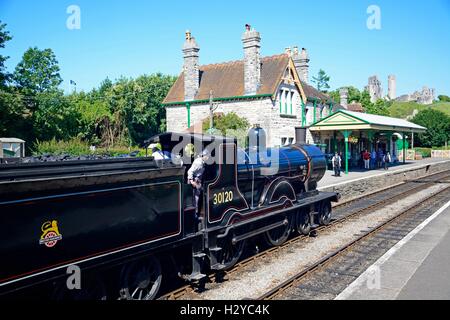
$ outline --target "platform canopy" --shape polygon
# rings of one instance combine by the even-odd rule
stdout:
[[[21,139],[15,138],[1,138],[0,136],[0,143],[25,143],[25,141]]]
[[[402,119],[357,112],[354,112],[346,110],[338,110],[338,111],[319,121],[310,127],[311,131],[315,132],[341,130],[373,130],[382,131],[405,132],[409,132],[420,133],[425,132],[427,128],[418,125]]]

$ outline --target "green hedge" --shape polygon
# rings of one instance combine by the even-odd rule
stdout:
[[[37,156],[45,154],[57,155],[66,154],[73,156],[85,155],[90,153],[89,145],[85,142],[80,139],[76,138],[69,141],[58,141],[54,138],[49,141],[36,141],[33,147],[33,155]]]
[[[419,153],[423,156],[422,157],[426,158],[427,157],[431,157],[431,150],[433,149],[429,148],[415,148],[416,153]]]
[[[132,148],[118,146],[111,148],[96,148],[95,152],[92,152],[88,143],[78,138],[75,138],[68,141],[58,141],[55,139],[48,141],[37,141],[33,146],[33,156],[39,156],[44,154],[59,155],[67,154],[71,156],[76,156],[94,154],[100,155],[115,156],[125,155],[131,152],[135,151],[139,151],[138,157],[145,156],[145,150],[138,147],[130,147]]]

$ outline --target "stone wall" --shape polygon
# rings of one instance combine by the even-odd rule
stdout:
[[[180,105],[182,106],[172,106],[166,107],[166,117],[167,121],[166,126],[166,130],[170,132],[184,132],[188,126],[188,124],[187,109],[185,105]],[[192,125],[192,120],[191,123]]]
[[[232,112],[236,113],[238,116],[246,118],[251,125],[258,124],[266,131],[268,141],[266,146],[278,146],[281,142],[281,137],[295,139],[295,127],[301,126],[301,116],[300,97],[297,91],[295,92],[293,102],[293,115],[280,115],[280,108],[278,99],[273,103],[271,98],[255,100],[249,100],[225,102],[220,102],[215,112],[226,114]],[[187,109],[184,104],[183,106],[172,106],[166,107],[167,123],[167,131],[180,132],[186,131],[187,127]],[[190,120],[191,126],[195,125],[200,122],[209,117],[209,104],[196,104],[190,106]]]
[[[450,150],[432,150],[431,153],[431,157],[434,158],[445,158],[450,159]]]
[[[392,171],[369,177],[346,182],[334,186],[317,188],[321,191],[336,192],[341,193],[341,203],[350,200],[361,197],[361,196],[385,189],[388,187],[399,184],[407,180],[419,178],[428,175],[443,171],[450,170],[450,160],[422,165],[412,168],[407,168],[402,170]]]

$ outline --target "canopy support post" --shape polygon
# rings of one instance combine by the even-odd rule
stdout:
[[[404,132],[402,132],[403,142],[403,164],[406,164],[406,136]]]
[[[343,130],[342,133],[344,135],[345,141],[345,174],[347,174],[349,173],[349,169],[348,165],[349,165],[348,161],[349,143],[349,137],[352,131],[348,130]]]

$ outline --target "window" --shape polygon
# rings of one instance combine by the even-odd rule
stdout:
[[[290,91],[292,92],[289,92],[290,97],[289,102],[290,100],[290,113],[292,116],[293,112],[293,106],[294,92]]]
[[[281,140],[281,144],[279,145],[284,146],[285,146],[293,144],[294,140],[294,138],[292,137],[282,137]]]
[[[294,115],[294,98],[295,92],[290,90],[285,89],[281,89],[278,96],[279,98],[279,104],[280,114],[287,115]]]
[[[283,112],[283,108],[285,101],[285,99],[284,90],[280,90],[279,93],[279,98],[280,110],[280,114],[284,113]]]

